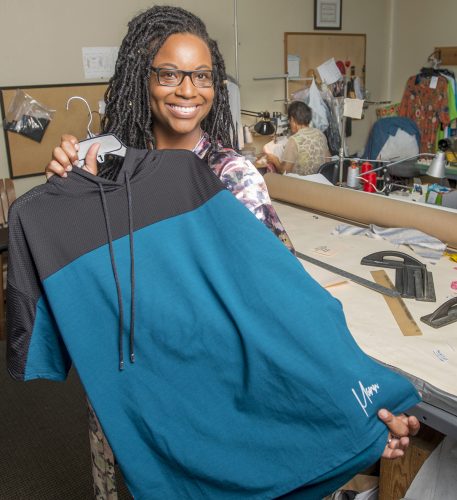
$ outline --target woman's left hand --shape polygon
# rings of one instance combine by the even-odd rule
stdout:
[[[383,409],[378,412],[378,417],[385,423],[389,430],[388,441],[381,458],[393,459],[402,457],[409,445],[409,436],[413,436],[417,434],[420,428],[420,424],[417,418],[413,416],[407,416],[403,414],[396,416],[384,409]]]

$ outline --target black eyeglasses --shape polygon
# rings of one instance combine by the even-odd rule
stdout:
[[[205,70],[185,71],[177,69],[163,68],[157,68],[153,67],[151,68],[157,75],[159,85],[174,87],[181,85],[185,77],[189,76],[194,86],[201,88],[207,88],[213,86],[213,74],[212,70]]]

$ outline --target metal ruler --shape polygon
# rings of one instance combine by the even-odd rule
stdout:
[[[401,295],[397,290],[386,287],[346,271],[314,258],[306,255],[298,251],[295,252],[297,257],[308,262],[327,270],[333,273],[344,277],[351,281],[366,287],[377,292],[390,297],[398,297]]]
[[[391,297],[385,296],[384,298],[398,325],[404,336],[413,336],[422,335],[422,331],[421,331],[401,297]],[[385,271],[381,270],[373,271],[371,273],[376,282],[381,285],[394,288],[394,286]]]

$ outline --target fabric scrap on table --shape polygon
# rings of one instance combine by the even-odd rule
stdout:
[[[385,228],[371,224],[366,229],[348,224],[340,224],[334,230],[332,234],[347,235],[364,235],[373,238],[385,239],[395,245],[407,245],[420,256],[431,261],[433,263],[435,263],[442,257],[447,245],[436,238],[416,229],[408,228]]]

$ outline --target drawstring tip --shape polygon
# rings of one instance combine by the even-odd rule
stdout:
[[[120,371],[124,370],[124,362],[122,359],[119,363],[119,370],[122,370]]]
[[[135,361],[135,354],[132,352],[130,355],[130,359],[131,363],[134,363]]]

